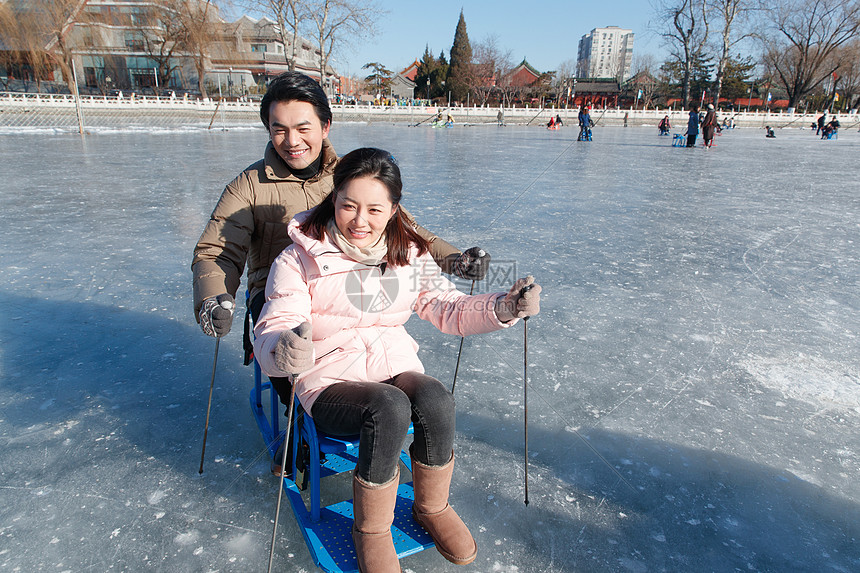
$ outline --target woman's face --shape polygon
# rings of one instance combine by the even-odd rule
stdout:
[[[347,240],[355,246],[361,248],[370,246],[376,243],[385,229],[388,222],[395,212],[397,207],[390,200],[388,190],[384,184],[372,177],[361,177],[350,181],[335,195],[335,221],[338,228]]]

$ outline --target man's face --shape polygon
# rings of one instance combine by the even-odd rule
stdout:
[[[279,101],[271,103],[269,113],[269,128],[270,138],[275,149],[279,155],[291,169],[299,170],[307,167],[317,159],[321,152],[323,141],[328,135],[330,127],[330,122],[323,125],[318,117],[312,104],[302,101]]]

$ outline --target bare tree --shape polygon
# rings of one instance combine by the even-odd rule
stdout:
[[[3,82],[4,90],[9,90],[9,80],[13,75],[13,71],[19,64],[17,37],[17,32],[18,28],[17,19],[13,11],[7,2],[0,2],[0,68],[6,73],[0,79]]]
[[[382,10],[373,1],[351,0],[309,0],[308,6],[319,51],[319,63],[320,83],[325,87],[326,79],[326,71],[331,54],[353,40],[373,35],[377,19],[382,14]]]
[[[804,96],[839,69],[842,62],[835,56],[839,47],[854,39],[860,28],[860,3],[855,0],[776,0],[764,10],[763,26],[771,33],[762,35],[764,46],[764,61],[767,68],[786,90],[789,100],[789,107],[795,107]]]
[[[259,10],[274,20],[277,24],[279,36],[285,48],[290,50],[290,54],[286,59],[290,70],[295,70],[298,51],[299,37],[305,26],[309,24],[311,20],[310,6],[306,0],[250,0],[247,4],[252,8]]]
[[[718,54],[715,77],[713,100],[714,105],[718,106],[721,93],[723,80],[732,49],[740,42],[752,36],[752,29],[747,24],[753,11],[752,0],[709,0],[719,24]]]
[[[14,8],[10,2],[0,2],[0,65],[6,73],[7,77],[4,85],[8,90],[10,80],[16,78],[26,80],[25,68],[28,64],[27,59],[27,54],[29,50],[27,39],[29,32],[26,25],[28,19],[24,17]]]
[[[634,55],[631,66],[631,76],[634,76],[643,72],[647,72],[653,76],[658,68],[657,61],[654,55],[650,53],[638,53]]]
[[[849,44],[839,48],[837,57],[841,63],[839,70],[838,88],[839,100],[843,109],[851,109],[856,108],[858,104],[855,101],[860,92],[860,40],[855,40]]]
[[[198,80],[198,88],[202,97],[208,97],[205,85],[205,74],[207,65],[210,60],[212,47],[217,40],[217,31],[221,22],[217,7],[209,1],[203,2],[199,0],[182,0],[178,6],[178,16],[181,26],[186,30],[184,48],[193,60]]]
[[[572,58],[564,61],[559,65],[555,75],[555,86],[559,94],[560,106],[563,99],[568,104],[573,94],[575,87],[575,82],[577,67],[577,61]]]
[[[659,0],[657,7],[657,18],[663,27],[659,32],[668,45],[672,56],[682,65],[682,98],[683,104],[686,108],[690,101],[690,80],[694,63],[700,56],[707,42],[709,33],[709,27],[707,7],[705,0]]]
[[[471,90],[475,95],[475,101],[481,105],[485,104],[496,94],[501,94],[500,85],[505,74],[508,74],[513,67],[511,51],[499,47],[498,35],[491,35],[472,47],[473,57],[472,73],[470,79]]]
[[[45,78],[51,77],[52,67],[57,66],[70,89],[74,89],[72,69],[72,56],[68,43],[68,35],[76,22],[86,18],[83,8],[87,0],[17,0],[3,3],[3,43],[9,45],[13,53],[7,56],[8,63],[22,71],[28,67],[39,86]]]
[[[189,41],[189,32],[182,20],[183,0],[150,0],[134,20],[133,27],[136,35],[134,39],[130,40],[132,47],[142,50],[156,65],[156,78],[158,85],[165,86],[169,85],[173,73],[180,66],[179,56],[185,54]]]
[[[72,91],[75,91],[74,80],[72,69],[72,53],[68,41],[68,35],[73,26],[87,18],[84,8],[88,0],[39,0],[40,10],[44,18],[42,22],[43,30],[49,35],[50,39],[44,47],[44,51],[52,55],[55,63],[59,66],[64,79]]]

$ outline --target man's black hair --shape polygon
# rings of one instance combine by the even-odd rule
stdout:
[[[326,94],[318,82],[303,73],[293,71],[289,71],[281,74],[271,81],[265,94],[261,101],[260,116],[265,127],[269,130],[269,115],[271,104],[275,102],[300,101],[309,103],[314,107],[315,111],[323,126],[332,121],[332,114]]]

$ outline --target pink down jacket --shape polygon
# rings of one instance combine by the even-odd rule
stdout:
[[[296,393],[306,411],[310,412],[316,398],[327,386],[342,381],[385,381],[405,371],[425,372],[417,355],[418,345],[403,327],[413,311],[445,333],[461,336],[489,332],[508,327],[517,322],[501,323],[495,315],[494,306],[496,299],[505,293],[494,293],[470,296],[461,292],[445,277],[429,254],[413,255],[410,266],[400,267],[367,266],[353,261],[335,246],[326,235],[320,242],[303,234],[298,227],[309,212],[298,214],[289,224],[288,232],[293,243],[274,260],[266,287],[266,302],[255,328],[254,352],[263,372],[270,376],[288,376],[274,365],[273,352],[281,332],[307,321],[311,323],[315,365],[297,377]]]

